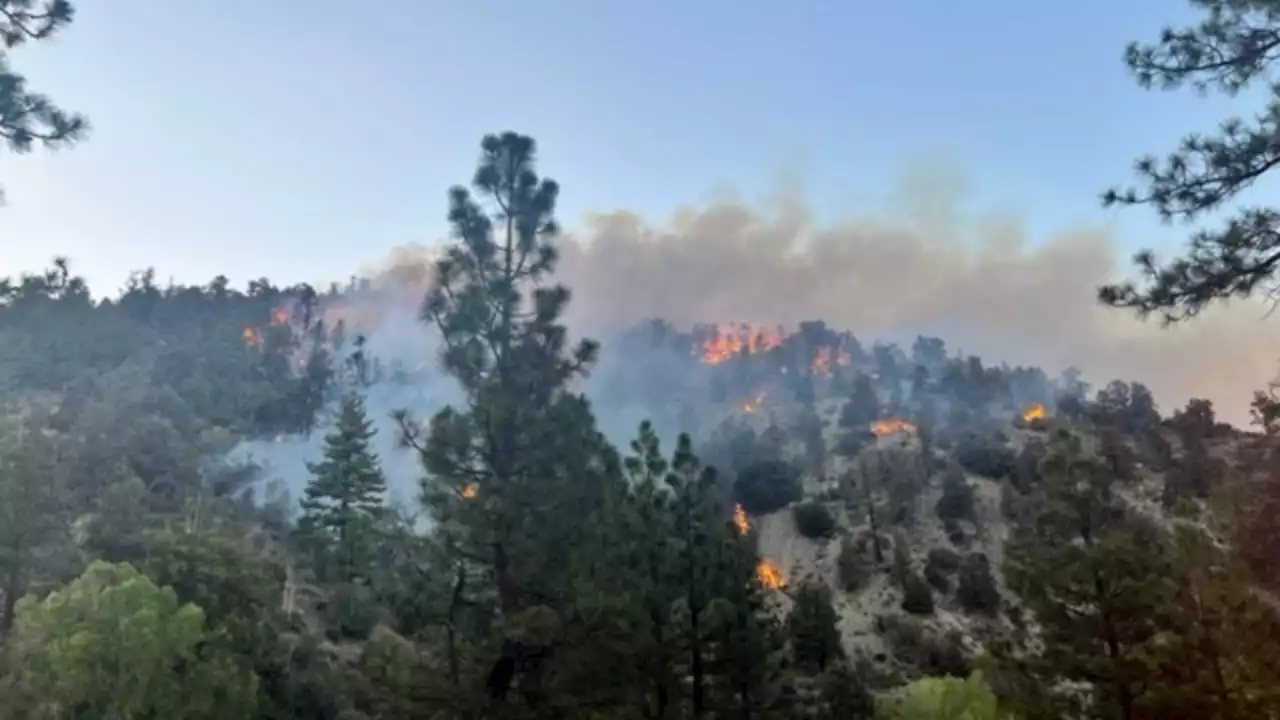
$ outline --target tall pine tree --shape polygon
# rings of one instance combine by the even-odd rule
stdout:
[[[535,173],[535,144],[532,138],[509,132],[484,137],[472,192],[459,186],[451,190],[449,218],[456,238],[435,265],[435,282],[422,307],[422,319],[442,334],[442,368],[460,383],[464,399],[460,407],[447,407],[435,415],[424,438],[404,416],[405,440],[419,450],[425,471],[424,499],[456,556],[483,570],[493,592],[500,628],[492,648],[496,656],[485,684],[492,699],[504,701],[514,687],[525,704],[545,709],[555,702],[546,663],[556,652],[556,625],[578,620],[569,589],[599,506],[621,476],[616,453],[596,430],[587,400],[566,390],[571,381],[586,371],[596,356],[596,344],[585,340],[572,347],[560,317],[571,293],[549,281],[557,263],[555,209],[559,186]]]

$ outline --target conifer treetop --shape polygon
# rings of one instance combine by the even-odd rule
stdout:
[[[1099,298],[1104,304],[1135,310],[1141,316],[1157,313],[1166,324],[1193,317],[1215,300],[1249,296],[1259,289],[1273,299],[1278,288],[1274,280],[1280,263],[1280,211],[1269,207],[1244,206],[1234,210],[1218,228],[1194,231],[1183,256],[1160,263],[1150,249],[1134,256],[1140,279],[1100,287]],[[1280,85],[1275,85],[1263,110],[1251,119],[1229,118],[1214,133],[1186,135],[1177,149],[1163,158],[1144,156],[1134,164],[1142,187],[1112,188],[1102,194],[1103,205],[1144,205],[1152,207],[1165,222],[1192,222],[1224,208],[1280,162]],[[1280,55],[1280,8],[1273,2],[1242,2],[1238,0],[1189,0],[1205,14],[1200,22],[1186,27],[1164,29],[1154,44],[1131,43],[1124,60],[1141,86],[1169,90],[1189,87],[1201,93],[1213,92],[1233,96],[1268,76],[1271,66]]]

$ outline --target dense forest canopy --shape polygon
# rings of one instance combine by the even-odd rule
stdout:
[[[322,289],[254,280],[241,291],[222,276],[198,286],[157,283],[154,270],[135,273],[117,295],[95,299],[68,259],[0,283],[0,709],[12,718],[742,718],[1280,718],[1280,404],[1265,390],[1254,398],[1256,432],[1221,424],[1206,399],[1162,413],[1148,387],[1127,378],[1093,388],[1076,373],[996,365],[923,335],[904,348],[811,320],[793,328],[755,327],[718,318],[684,329],[657,319],[607,338],[621,364],[606,368],[597,340],[573,337],[564,320],[573,290],[558,283],[557,183],[541,175],[535,140],[507,131],[483,137],[473,180],[448,192],[452,239],[436,258],[415,331],[433,339],[415,363],[379,356],[377,300],[393,289],[360,279]],[[1235,90],[1259,72],[1280,22],[1270,4],[1198,0],[1210,19],[1129,54],[1139,79],[1207,77]],[[1103,290],[1107,302],[1182,319],[1215,297],[1246,292],[1267,275],[1265,211],[1253,212],[1249,231],[1197,236],[1191,254],[1136,285]],[[71,140],[85,125],[0,74],[0,126],[16,149]],[[67,2],[0,1],[0,32],[8,47],[45,37],[72,16]],[[1221,201],[1177,159],[1166,174],[1149,164],[1152,192],[1113,195],[1115,201],[1208,206]],[[285,493],[243,449],[314,442],[302,479]],[[445,378],[449,401],[373,410]],[[1234,183],[1265,170],[1265,142],[1253,138]],[[622,435],[609,418],[623,407],[646,414]],[[1206,164],[1216,174],[1245,146],[1222,146]],[[406,503],[391,502],[396,484],[413,486]]]

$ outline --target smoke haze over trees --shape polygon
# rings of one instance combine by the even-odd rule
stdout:
[[[567,315],[571,328],[588,335],[617,330],[657,316],[679,327],[726,318],[766,327],[820,318],[834,327],[855,328],[860,337],[910,341],[917,334],[944,336],[950,345],[995,361],[1041,366],[1053,374],[1076,365],[1096,384],[1112,377],[1141,377],[1164,407],[1180,406],[1190,397],[1209,397],[1226,420],[1242,425],[1248,423],[1248,397],[1276,375],[1280,327],[1266,319],[1267,306],[1249,300],[1207,310],[1202,322],[1170,330],[1097,305],[1096,286],[1121,278],[1127,253],[1118,246],[1118,239],[1102,228],[1065,229],[1048,237],[1031,237],[1012,219],[971,214],[957,203],[928,226],[891,215],[836,224],[817,221],[805,201],[782,186],[775,199],[764,203],[730,202],[685,208],[664,221],[622,210],[599,214],[567,229],[560,272],[579,298]],[[428,246],[407,246],[373,269],[403,279],[423,279]],[[896,192],[928,205],[927,188],[904,187]],[[417,302],[411,291],[403,302]]]

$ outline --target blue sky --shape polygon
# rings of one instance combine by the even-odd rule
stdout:
[[[656,219],[727,184],[751,196],[763,193],[781,168],[799,169],[814,203],[837,215],[885,192],[913,159],[945,157],[966,173],[977,205],[1017,212],[1035,235],[1085,222],[1112,221],[1126,246],[1178,243],[1182,233],[1161,228],[1148,211],[1103,212],[1096,199],[1101,188],[1127,179],[1135,155],[1168,149],[1186,130],[1211,129],[1228,106],[1187,93],[1143,92],[1128,77],[1119,58],[1126,40],[1152,38],[1162,24],[1188,18],[1183,3],[1086,0],[1057,5],[1006,0],[909,0],[897,3],[815,0],[789,2],[559,0],[552,2],[407,0],[158,2],[154,0],[81,0],[76,23],[55,41],[15,52],[13,64],[64,106],[89,114],[95,131],[84,145],[59,154],[0,155],[0,178],[10,202],[0,213],[0,274],[40,268],[53,253],[68,254],[99,291],[117,288],[129,270],[154,264],[162,276],[201,282],[221,272],[238,282],[263,274],[282,281],[342,278],[398,244],[440,236],[446,187],[469,179],[480,135],[511,128],[539,139],[545,171],[564,185],[561,218],[570,226],[586,211],[629,207]]]

